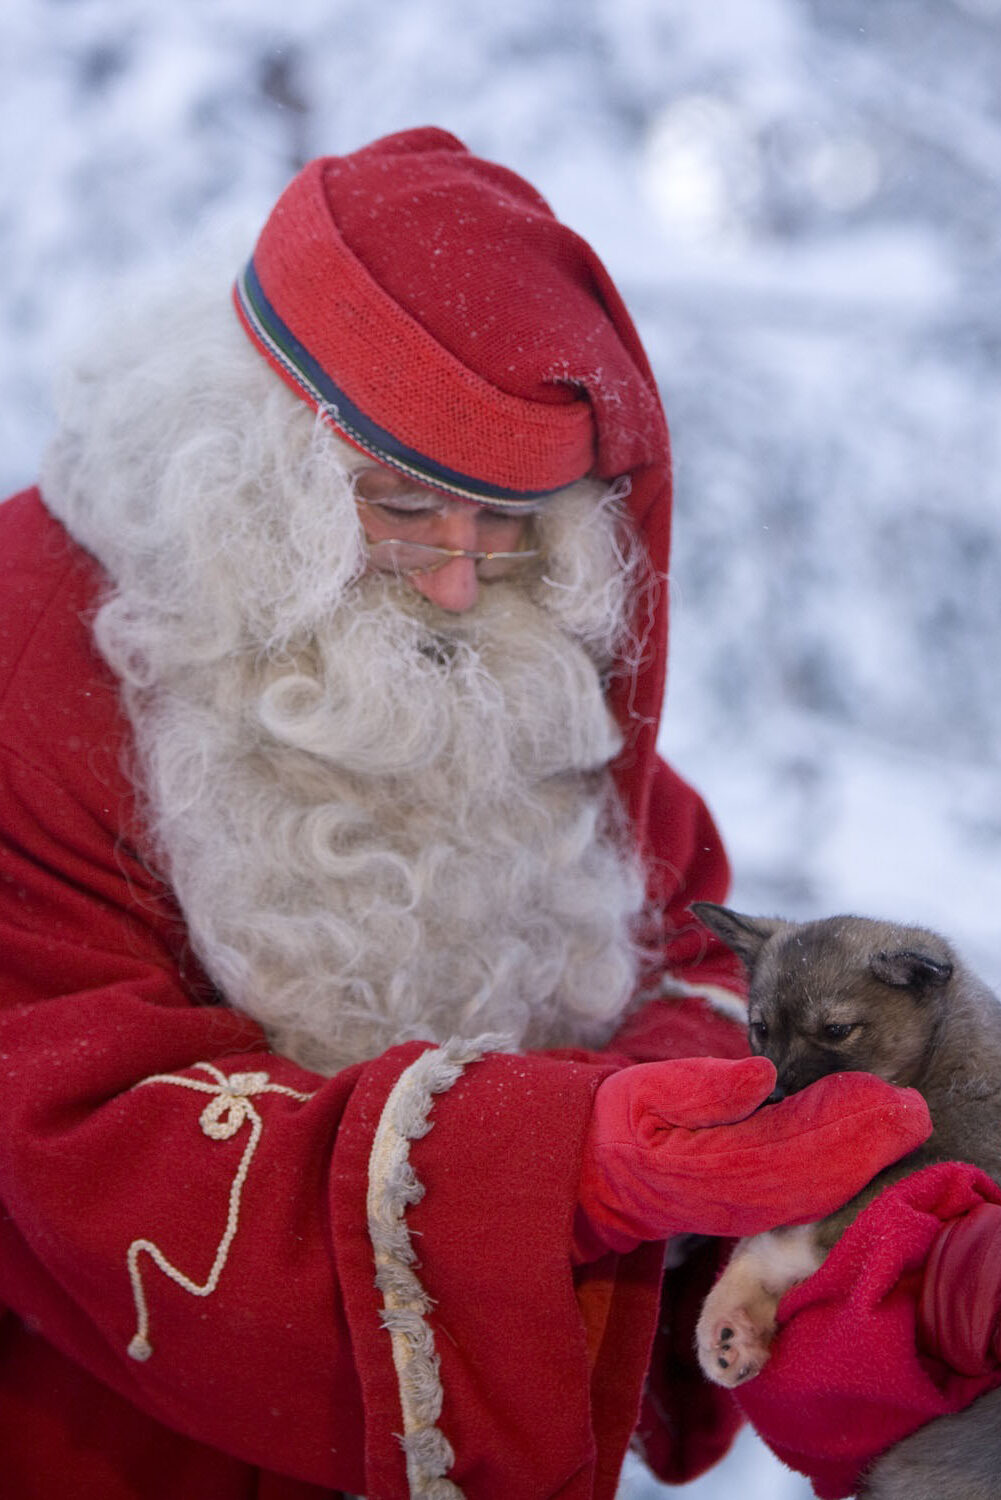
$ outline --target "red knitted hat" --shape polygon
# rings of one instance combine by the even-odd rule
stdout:
[[[667,430],[656,387],[638,336],[606,271],[586,242],[558,221],[534,188],[510,171],[473,156],[454,136],[433,127],[393,135],[351,154],[314,160],[291,182],[271,214],[235,291],[237,310],[250,337],[284,380],[358,449],[438,490],[516,511],[591,473],[603,477],[632,476],[630,510],[656,574],[666,573],[669,515]],[[659,715],[666,634],[666,602],[661,589],[657,601],[644,600],[644,663],[612,692],[636,753],[636,735],[651,742]]]
[[[588,246],[556,219],[535,190],[508,170],[478,159],[444,131],[426,128],[389,137],[348,156],[314,160],[293,180],[272,212],[237,289],[237,304],[249,334],[290,385],[325,415],[346,438],[373,457],[448,492],[512,507],[535,500],[591,472],[620,473],[663,453],[663,420],[638,340],[604,269]],[[602,433],[602,415],[624,412],[614,432]]]

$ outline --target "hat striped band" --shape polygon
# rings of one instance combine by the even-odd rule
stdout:
[[[472,501],[514,511],[529,509],[560,491],[564,486],[539,490],[517,490],[500,486],[442,465],[430,457],[404,444],[360,409],[338,385],[282,319],[265,294],[252,258],[234,284],[234,301],[247,333],[293,388],[355,446],[379,462],[405,474],[423,484]]]

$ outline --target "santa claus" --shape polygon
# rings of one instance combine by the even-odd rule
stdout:
[[[842,1076],[756,1113],[772,1087],[771,1065],[745,1056],[735,964],[687,914],[690,900],[723,898],[727,863],[702,802],[654,753],[664,670],[669,489],[666,427],[649,366],[619,297],[595,255],[522,180],[428,128],[305,167],[278,202],[234,288],[192,277],[133,318],[115,317],[68,382],[41,486],[2,508],[3,1011],[0,1015],[0,1295],[0,1452],[10,1497],[305,1496],[610,1496],[636,1421],[651,1466],[677,1483],[718,1457],[738,1424],[729,1397],[701,1385],[688,1339],[715,1254],[663,1247],[669,1236],[739,1234],[826,1212],[928,1133],[922,1101],[872,1079]]]

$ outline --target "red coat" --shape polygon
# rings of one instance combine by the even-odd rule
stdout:
[[[744,1052],[742,1033],[698,998],[656,1000],[632,1020],[610,1053],[495,1055],[465,1062],[414,1042],[323,1079],[269,1052],[259,1028],[214,1000],[187,946],[184,924],[169,891],[139,856],[133,791],[122,769],[129,743],[114,684],[87,631],[100,574],[29,491],[0,508],[0,953],[0,1302],[0,1459],[4,1496],[107,1500],[256,1496],[284,1500],[345,1490],[384,1500],[408,1494],[403,1402],[428,1418],[411,1439],[411,1478],[440,1440],[452,1446],[447,1480],[469,1497],[610,1496],[639,1408],[659,1304],[662,1248],[656,1245],[571,1273],[569,1248],[582,1141],[594,1088],[608,1070],[632,1058]],[[623,775],[641,836],[656,856],[655,892],[664,906],[663,964],[691,984],[737,985],[731,960],[702,939],[685,913],[690,900],[722,898],[727,865],[705,808],[648,747]],[[689,1329],[709,1264],[697,1261],[665,1278],[674,1338],[662,1330],[642,1439],[658,1472],[679,1482],[726,1448],[737,1421],[728,1397],[703,1386],[692,1370]],[[389,1315],[401,1283],[377,1287],[368,1219],[402,1154],[419,1181],[405,1215],[425,1302]],[[429,1339],[416,1368],[440,1381],[441,1415],[407,1385],[406,1317]]]

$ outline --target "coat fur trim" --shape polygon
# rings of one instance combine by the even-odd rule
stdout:
[[[472,1040],[453,1038],[440,1047],[425,1052],[401,1074],[386,1102],[373,1141],[370,1158],[367,1203],[368,1225],[376,1266],[375,1282],[384,1297],[381,1321],[390,1335],[399,1388],[404,1429],[401,1441],[405,1451],[409,1494],[416,1500],[463,1500],[463,1492],[445,1476],[455,1461],[453,1449],[437,1424],[443,1401],[439,1358],[435,1350],[433,1332],[425,1317],[433,1305],[413,1269],[417,1260],[404,1216],[407,1205],[419,1202],[425,1194],[409,1160],[410,1142],[427,1134],[434,1124],[429,1118],[434,1096],[451,1089],[469,1063],[479,1060],[485,1053],[511,1050],[508,1038],[488,1033]]]

